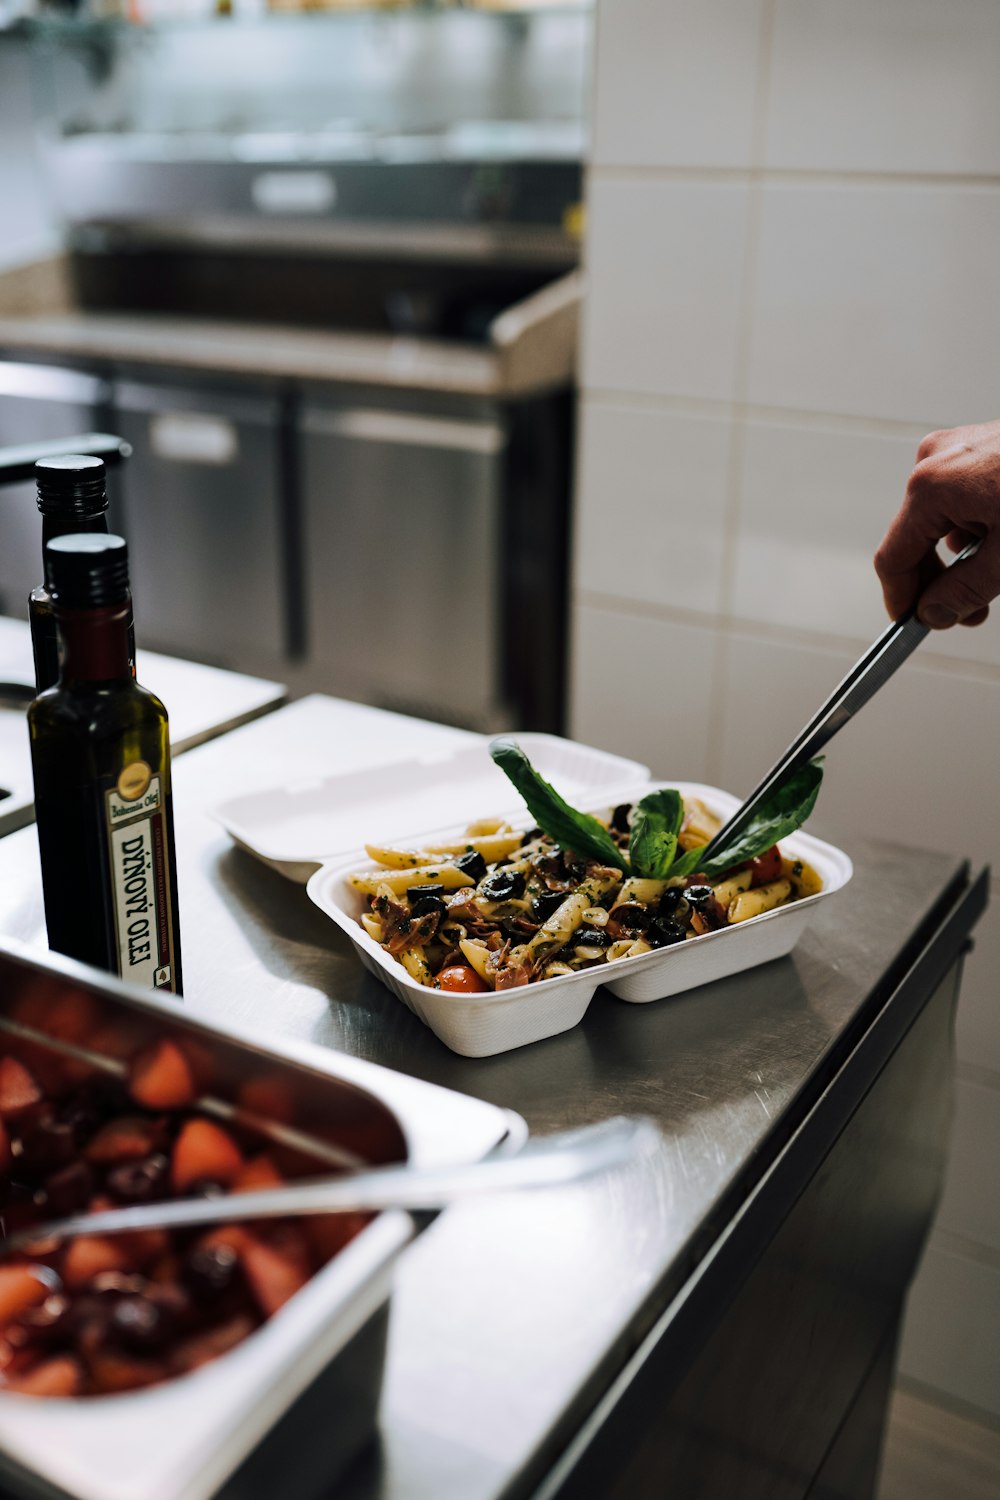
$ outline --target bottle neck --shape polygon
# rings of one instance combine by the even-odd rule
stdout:
[[[60,677],[61,686],[122,680],[131,682],[130,636],[131,614],[130,601],[126,599],[118,604],[85,610],[57,609],[56,616],[63,648]]]
[[[76,514],[63,517],[42,514],[42,540],[43,554],[46,543],[60,536],[87,533],[109,533],[106,507],[98,511],[85,515]]]

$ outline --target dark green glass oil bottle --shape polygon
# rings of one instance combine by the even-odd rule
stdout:
[[[85,533],[52,539],[45,548],[46,580],[62,646],[59,682],[36,697],[28,712],[46,920],[50,947],[145,987],[182,993],[167,712],[161,702],[133,679],[129,644],[130,600],[126,543],[118,535]]]
[[[87,533],[108,534],[108,497],[106,485],[106,466],[99,457],[71,454],[42,459],[35,466],[38,508],[42,517],[42,551],[57,536]],[[36,687],[39,693],[58,681],[60,648],[57,625],[47,584],[43,582],[29,594],[29,614]],[[135,659],[134,632],[130,621],[130,660],[133,677]]]

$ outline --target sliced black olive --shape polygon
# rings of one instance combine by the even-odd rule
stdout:
[[[645,906],[637,902],[624,902],[613,908],[610,912],[608,926],[613,936],[619,936],[623,933],[635,934],[645,931],[650,921],[651,914]]]
[[[658,909],[661,916],[672,917],[677,911],[679,904],[684,897],[684,892],[680,886],[674,886],[666,889],[661,896]]]
[[[558,908],[566,898],[564,894],[556,892],[547,892],[535,897],[531,904],[531,910],[533,915],[540,923],[544,923]]]
[[[440,895],[423,893],[411,899],[410,915],[417,918],[434,913],[441,915],[445,913],[446,907],[445,902]]]
[[[697,909],[706,905],[712,898],[714,894],[712,887],[708,885],[695,885],[685,888],[683,894],[692,906]]]
[[[683,941],[686,935],[684,925],[668,917],[658,916],[652,920],[646,934],[648,940],[654,946],[667,946]]]
[[[594,928],[583,928],[575,934],[572,941],[574,946],[592,947],[596,949],[603,949],[609,946],[609,939],[604,929]]]
[[[629,832],[629,815],[631,811],[631,804],[626,804],[617,805],[613,813],[610,826],[612,830],[623,833]]]
[[[443,896],[444,886],[440,884],[429,884],[425,885],[411,887],[407,889],[407,896],[412,903],[424,897],[431,896],[439,897]]]
[[[522,837],[521,844],[522,848],[538,839],[541,835],[542,830],[537,826],[528,830]]]
[[[479,888],[481,893],[491,900],[501,900],[514,899],[523,895],[525,888],[525,878],[522,872],[514,871],[497,870],[482,880]]]
[[[454,863],[458,868],[477,882],[486,874],[487,868],[485,858],[477,851],[471,850],[455,858]]]

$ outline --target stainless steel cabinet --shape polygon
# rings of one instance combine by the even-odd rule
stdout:
[[[27,363],[0,360],[0,446],[13,446],[76,435],[100,428],[106,385],[92,375]],[[35,486],[31,481],[0,489],[0,613],[26,617],[28,592],[42,580],[41,523],[35,501]],[[108,517],[112,526],[122,523],[114,507]]]
[[[113,397],[116,428],[132,444],[133,454],[123,473],[138,640],[145,645],[237,667],[281,663],[287,650],[281,480],[281,411],[278,397],[263,393],[117,381]]]
[[[352,698],[484,729],[500,727],[509,721],[502,695],[502,501],[508,432],[505,411],[487,402],[373,397],[306,402],[300,423],[308,654],[311,668],[327,690]]]

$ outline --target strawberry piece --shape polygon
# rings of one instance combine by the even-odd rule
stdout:
[[[235,1193],[254,1191],[283,1186],[285,1182],[285,1178],[268,1155],[262,1154],[245,1163],[233,1181],[230,1189]]]
[[[14,1117],[35,1105],[42,1099],[42,1092],[36,1080],[17,1058],[10,1056],[0,1057],[0,1117]]]
[[[249,1234],[240,1254],[244,1274],[257,1303],[266,1317],[270,1316],[288,1301],[309,1279],[309,1271],[298,1255],[291,1255]]]
[[[7,1388],[23,1394],[42,1396],[71,1397],[79,1393],[83,1384],[83,1372],[78,1362],[69,1356],[58,1356],[37,1364],[25,1373],[7,1374],[4,1384]]]
[[[159,1149],[164,1142],[164,1131],[160,1122],[137,1116],[122,1116],[108,1122],[97,1131],[86,1146],[84,1153],[88,1160],[97,1163],[114,1163],[147,1157]]]
[[[58,1287],[58,1280],[49,1269],[35,1265],[0,1265],[0,1324],[5,1324],[25,1308],[38,1305],[47,1299]]]
[[[183,1194],[198,1182],[206,1181],[229,1186],[243,1168],[243,1156],[232,1137],[220,1127],[207,1120],[193,1118],[183,1126],[174,1145],[171,1164],[171,1181],[176,1192]]]
[[[122,1242],[122,1252],[128,1258],[131,1269],[141,1269],[153,1262],[159,1261],[170,1249],[170,1235],[168,1230],[159,1228],[149,1228],[119,1234],[115,1237]]]
[[[263,1074],[249,1079],[240,1087],[239,1100],[241,1107],[247,1111],[278,1122],[291,1123],[295,1117],[294,1105],[290,1087],[286,1080],[271,1074]]]
[[[195,1097],[195,1082],[191,1067],[177,1044],[169,1040],[162,1040],[138,1054],[130,1066],[128,1086],[132,1099],[138,1104],[150,1110],[178,1109],[190,1105]]]
[[[122,1236],[107,1236],[94,1235],[79,1237],[71,1241],[63,1254],[61,1271],[64,1280],[69,1287],[79,1289],[99,1274],[112,1271],[123,1272],[131,1270],[131,1259],[125,1247],[120,1243]]]
[[[91,1353],[89,1360],[90,1371],[95,1390],[100,1393],[111,1394],[147,1387],[167,1379],[169,1372],[166,1364],[158,1360],[140,1357],[113,1349],[98,1349]]]
[[[344,1213],[310,1216],[303,1220],[303,1231],[318,1263],[324,1264],[341,1250],[371,1222],[372,1216],[360,1213]]]
[[[232,1349],[255,1330],[256,1324],[248,1314],[242,1312],[225,1323],[191,1337],[176,1345],[170,1358],[171,1368],[176,1373],[185,1373],[198,1368]]]

